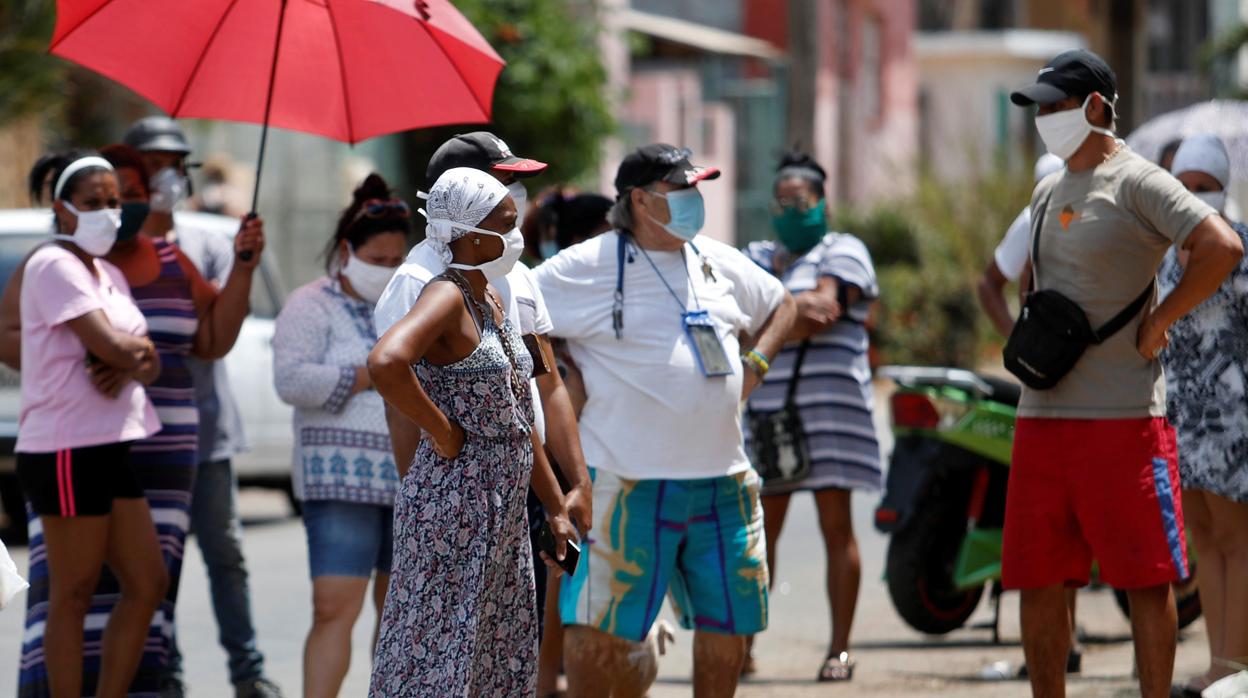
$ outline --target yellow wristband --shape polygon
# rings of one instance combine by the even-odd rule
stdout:
[[[748,360],[753,366],[760,377],[764,376],[770,369],[770,364],[767,358],[759,351],[752,349],[744,355],[743,359]]]

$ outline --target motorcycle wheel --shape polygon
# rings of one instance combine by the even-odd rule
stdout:
[[[1192,576],[1185,580],[1173,585],[1177,611],[1179,629],[1185,629],[1202,616],[1202,609],[1195,574],[1195,563],[1191,563]],[[1130,619],[1130,612],[1128,594],[1124,591],[1114,589],[1115,600],[1124,617]]]
[[[965,535],[966,519],[962,509],[930,504],[916,513],[914,519],[903,529],[893,534],[887,553],[886,569],[889,594],[898,613],[907,624],[921,632],[934,635],[946,634],[963,626],[975,610],[983,593],[983,586],[965,590],[956,588],[952,578],[954,566]]]

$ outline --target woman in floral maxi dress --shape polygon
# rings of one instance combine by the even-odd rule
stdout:
[[[427,238],[453,267],[427,285],[415,307],[381,339],[368,360],[373,382],[383,397],[428,434],[406,472],[395,504],[394,545],[391,579],[375,656],[370,695],[379,698],[418,696],[529,696],[536,690],[537,622],[525,503],[530,476],[557,538],[560,558],[566,540],[575,538],[556,479],[540,448],[534,448],[533,411],[528,380],[534,366],[514,326],[504,318],[503,303],[486,278],[505,274],[518,257],[515,205],[502,184],[484,172],[459,167],[444,174],[429,193]]]

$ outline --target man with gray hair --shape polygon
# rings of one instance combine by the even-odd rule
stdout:
[[[761,482],[744,453],[739,406],[760,381],[795,319],[795,304],[779,281],[727,244],[697,236],[705,219],[698,183],[719,177],[718,169],[692,166],[688,149],[655,143],[627,155],[616,176],[618,197],[609,217],[615,230],[565,250],[534,271],[554,323],[551,335],[567,339],[571,357],[582,375],[588,398],[580,419],[582,442],[593,480],[595,525],[574,575],[564,578],[560,602],[570,696],[643,696],[658,671],[642,644],[655,622],[663,595],[669,593],[681,623],[694,631],[694,696],[727,696],[735,691],[745,651],[745,637],[766,629],[768,577],[759,490]]]

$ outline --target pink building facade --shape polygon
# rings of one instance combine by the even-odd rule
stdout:
[[[919,77],[913,42],[917,19],[915,0],[820,0],[803,4],[779,0],[746,0],[745,33],[769,41],[790,54],[789,97],[789,139],[811,147],[830,174],[829,195],[845,203],[866,204],[902,195],[914,185],[918,148],[919,103],[918,98]],[[807,37],[790,36],[794,26],[811,28]],[[809,12],[812,16],[793,18],[790,11]],[[803,46],[807,56],[792,55]]]

